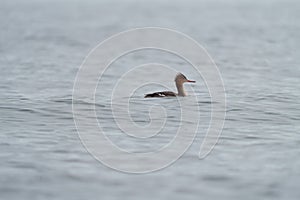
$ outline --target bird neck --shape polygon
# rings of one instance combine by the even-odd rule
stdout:
[[[177,92],[178,90],[178,96],[186,96],[186,94],[184,90],[183,83],[176,82]]]

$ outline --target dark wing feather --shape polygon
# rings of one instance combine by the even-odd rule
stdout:
[[[171,91],[164,91],[162,92],[157,92],[149,94],[147,94],[146,93],[145,98],[158,97],[173,97],[177,95],[173,92]]]

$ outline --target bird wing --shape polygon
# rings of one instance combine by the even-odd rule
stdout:
[[[147,94],[146,93],[145,98],[158,97],[167,97],[176,96],[176,94],[174,92],[170,91],[164,91],[162,92],[158,92]]]

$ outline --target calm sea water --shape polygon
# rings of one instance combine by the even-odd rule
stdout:
[[[0,2],[0,163],[0,199],[191,199],[299,199],[300,158],[300,78],[300,50],[300,4],[297,0],[252,1],[248,0],[210,1],[107,1],[52,1],[48,0],[12,1]],[[197,155],[208,124],[211,102],[205,86],[187,67],[183,69],[180,59],[150,51],[139,52],[115,63],[115,69],[122,65],[131,66],[151,61],[164,62],[180,70],[192,79],[197,79],[197,84],[190,87],[195,88],[203,118],[196,138],[192,146],[179,160],[169,167],[159,171],[143,175],[126,174],[107,168],[94,159],[85,149],[78,138],[72,115],[72,88],[77,71],[84,58],[93,47],[106,38],[121,31],[143,26],[156,26],[174,29],[185,33],[192,37],[206,48],[218,66],[224,81],[227,97],[227,116],[225,126],[218,144],[210,155],[205,160],[199,160]],[[172,138],[173,131],[171,127],[168,135],[144,144],[137,141],[128,141],[116,128],[109,107],[109,96],[104,96],[111,89],[107,86],[107,91],[96,91],[100,98],[96,106],[109,137],[119,145],[133,151],[142,151],[155,150]],[[132,118],[139,123],[147,122],[147,113],[138,110],[150,105],[152,101],[141,100],[144,91],[140,89],[134,97]],[[166,105],[171,112],[178,108],[178,102],[171,99],[156,101]],[[173,128],[178,126],[179,118],[174,117],[169,119],[168,125]],[[173,87],[173,77],[161,77],[156,73],[157,80],[164,80]],[[115,80],[121,71],[116,71],[105,78]],[[161,89],[157,86],[150,86],[147,91]],[[89,102],[82,102],[82,109],[89,106]],[[195,108],[191,104],[190,111]]]

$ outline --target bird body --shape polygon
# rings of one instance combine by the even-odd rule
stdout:
[[[178,73],[175,78],[175,82],[178,93],[175,93],[171,91],[166,91],[158,92],[147,94],[146,93],[145,98],[158,97],[171,97],[182,96],[186,96],[186,94],[184,90],[183,84],[187,82],[195,83],[195,81],[188,80],[182,73]]]

